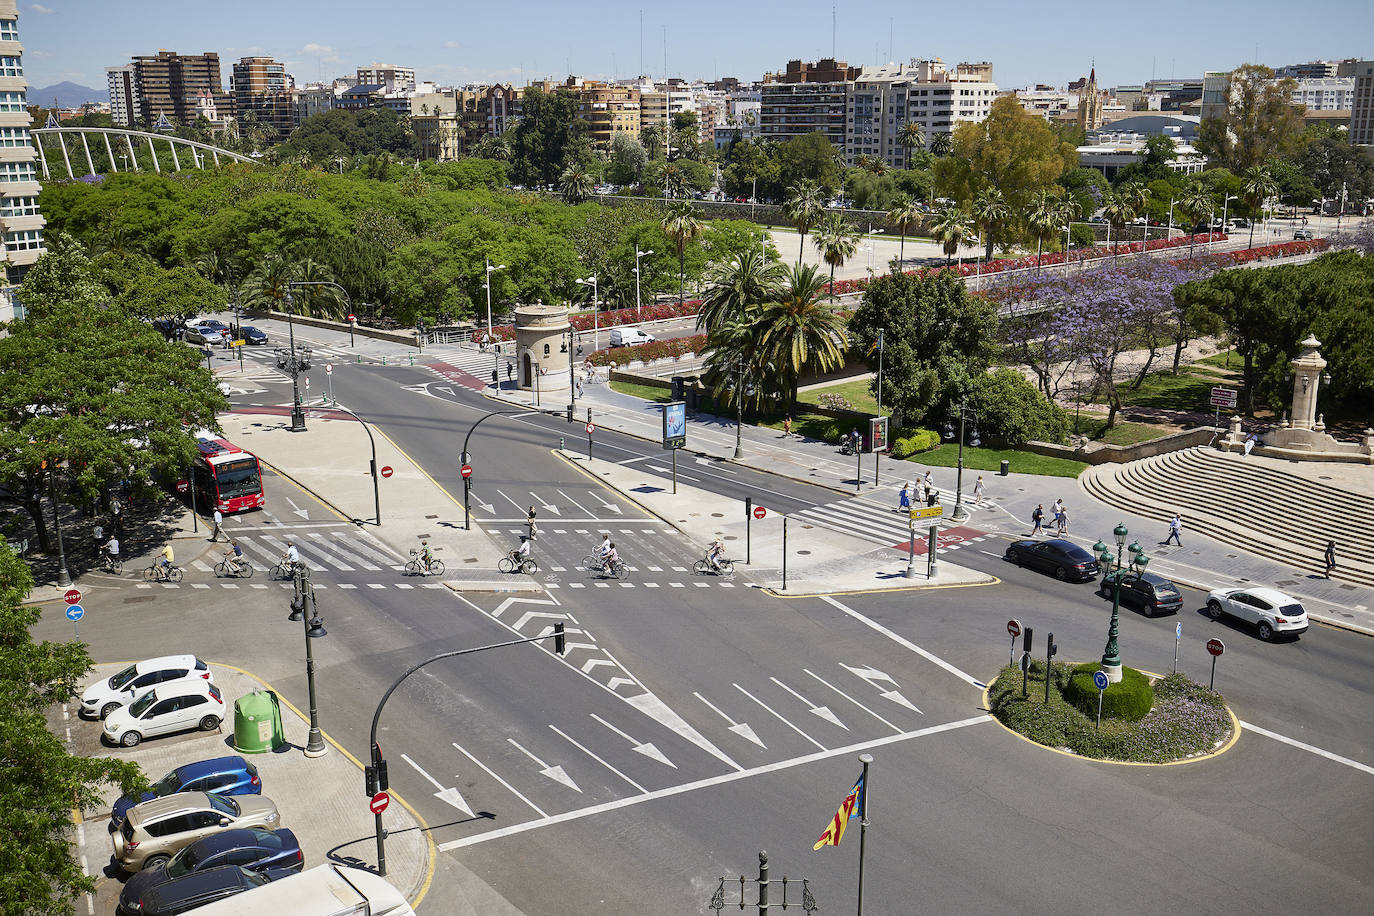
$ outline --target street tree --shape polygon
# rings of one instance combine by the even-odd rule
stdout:
[[[997,307],[1000,316],[999,333],[1004,357],[1014,364],[1027,367],[1035,377],[1038,388],[1046,400],[1055,401],[1064,389],[1064,380],[1072,373],[1078,358],[1076,338],[1064,333],[1061,315],[1065,309],[1072,307],[1069,285],[1061,275],[1037,273],[1025,278],[993,276],[985,295]]]
[[[778,262],[769,260],[759,246],[752,246],[725,262],[715,264],[708,273],[706,289],[696,319],[696,328],[710,332],[730,322],[739,321],[773,297],[780,287],[784,276],[783,268]]]
[[[636,184],[649,157],[643,145],[628,133],[617,131],[612,140],[607,171],[607,180],[616,185],[626,186]]]
[[[1237,173],[1262,165],[1269,160],[1296,150],[1301,139],[1303,107],[1291,99],[1298,83],[1292,78],[1276,79],[1273,69],[1261,65],[1245,64],[1232,71],[1228,78],[1226,107],[1219,115],[1203,119],[1195,146],[1211,162]]]
[[[663,126],[657,123],[651,123],[642,128],[639,135],[639,141],[646,152],[649,160],[661,158],[665,147],[665,132]]]
[[[800,237],[797,263],[801,262],[807,234],[820,220],[824,214],[825,208],[823,192],[817,183],[805,178],[788,189],[783,205],[783,213],[796,229]]]
[[[972,378],[964,403],[977,417],[980,435],[994,446],[1017,448],[1029,441],[1062,442],[1068,431],[1068,419],[1065,411],[1042,394],[1039,389],[1015,369],[1004,366]]]
[[[859,231],[846,221],[841,213],[832,212],[825,215],[816,226],[813,238],[814,243],[823,260],[830,268],[830,297],[834,302],[834,277],[836,269],[852,258],[857,250],[859,237]]]
[[[1344,137],[1326,137],[1307,144],[1301,153],[1293,160],[1301,174],[1307,176],[1314,185],[1316,192],[1307,199],[1324,198],[1328,200],[1338,200],[1344,190],[1348,200],[1360,201],[1374,197],[1374,155],[1368,149],[1353,145]],[[1306,205],[1308,200],[1295,200],[1294,203]]]
[[[929,140],[929,150],[932,155],[938,158],[948,157],[953,152],[953,138],[951,134],[947,132],[937,132]]]
[[[819,186],[824,194],[834,194],[841,185],[843,155],[822,132],[818,131],[788,140],[776,146],[775,156],[778,162],[781,182],[786,186],[796,185],[803,180],[810,180]]]
[[[585,202],[594,194],[594,183],[590,175],[579,165],[569,165],[563,171],[559,179],[559,190],[562,197],[568,204],[575,205]]]
[[[890,223],[898,228],[900,234],[899,255],[899,264],[904,264],[904,249],[905,237],[913,226],[917,225],[923,218],[924,212],[910,195],[900,194],[893,201],[886,215]]]
[[[1189,260],[1193,260],[1196,234],[1192,230],[1201,220],[1209,216],[1214,206],[1210,193],[1199,181],[1193,181],[1186,187],[1176,201],[1176,206],[1189,220],[1191,224],[1189,234]]]
[[[923,128],[919,122],[913,121],[907,121],[898,129],[897,139],[898,145],[903,149],[905,156],[905,168],[911,168],[912,164],[913,151],[924,147],[926,137]]]
[[[960,206],[948,205],[933,213],[930,229],[933,236],[941,245],[947,264],[951,263],[960,248],[972,234],[973,228],[969,215]]]
[[[761,332],[760,347],[766,361],[778,375],[782,390],[795,410],[800,376],[805,371],[825,372],[843,366],[848,341],[844,321],[819,301],[826,284],[825,276],[815,266],[798,264],[789,267],[780,289],[762,309],[757,324]]]
[[[702,234],[705,227],[697,217],[694,207],[687,201],[679,201],[671,204],[662,220],[662,229],[671,241],[677,254],[679,262],[679,304],[685,300],[685,258],[688,245]]]
[[[511,136],[513,177],[519,182],[528,186],[557,184],[559,176],[567,163],[568,147],[585,131],[586,123],[578,118],[578,104],[576,96],[566,88],[547,93],[537,87],[528,87],[523,95],[521,116],[509,132]]]
[[[1251,212],[1249,239],[1247,248],[1253,248],[1255,225],[1261,218],[1265,201],[1277,194],[1279,189],[1278,184],[1270,170],[1265,166],[1255,166],[1244,171],[1241,176],[1244,182],[1242,196],[1245,203]]]
[[[978,192],[973,201],[971,208],[971,215],[975,225],[982,233],[985,246],[985,258],[991,261],[996,240],[1002,228],[1011,217],[1011,210],[1002,191],[994,187],[985,187]]]

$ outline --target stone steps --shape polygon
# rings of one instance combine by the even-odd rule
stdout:
[[[1159,521],[1161,535],[1175,511],[1182,516],[1187,532],[1200,533],[1242,549],[1316,571],[1322,569],[1326,540],[1337,541],[1338,568],[1333,579],[1374,586],[1374,495],[1355,493],[1270,468],[1241,456],[1199,446],[1125,464],[1095,466],[1080,477],[1080,484],[1088,494],[1106,504]]]

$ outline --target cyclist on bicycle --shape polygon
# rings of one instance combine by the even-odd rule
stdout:
[[[158,564],[159,570],[159,574],[163,579],[167,578],[171,566],[174,560],[174,552],[172,546],[169,544],[163,548]]]
[[[112,536],[100,548],[105,560],[107,567],[119,562],[120,545],[116,536]]]
[[[619,557],[614,542],[609,542],[607,552],[603,555],[602,571],[613,571],[621,561]]]
[[[524,561],[529,558],[531,549],[529,540],[527,536],[521,536],[521,543],[518,547],[510,551],[509,556],[518,570],[521,567]]]
[[[420,551],[418,556],[423,566],[428,569],[432,563],[433,559],[433,554],[431,549],[427,542],[422,542]]]
[[[611,541],[608,533],[603,532],[603,539],[601,543],[596,549],[596,556],[604,561],[605,557],[612,547]]]
[[[292,570],[301,562],[299,552],[293,541],[288,540],[285,558],[287,563]]]
[[[706,558],[713,571],[719,572],[721,568],[720,562],[724,557],[725,544],[718,538],[712,541],[708,549]]]
[[[241,572],[240,562],[243,557],[243,552],[240,546],[236,540],[230,540],[231,549],[225,551],[223,558],[227,572],[237,575]]]

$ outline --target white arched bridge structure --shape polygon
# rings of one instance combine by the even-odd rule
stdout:
[[[52,178],[52,171],[64,166],[69,178],[81,177],[76,174],[83,159],[89,174],[97,174],[95,159],[92,155],[91,138],[95,137],[97,157],[103,151],[105,161],[113,172],[143,170],[138,155],[145,150],[155,172],[163,171],[158,154],[162,144],[170,152],[174,171],[181,171],[183,155],[189,158],[189,167],[200,169],[220,165],[221,160],[254,163],[250,157],[200,142],[164,134],[117,128],[85,127],[45,127],[32,130],[35,148],[38,153],[44,180]],[[46,142],[54,138],[61,152],[61,163],[50,166]],[[69,149],[68,137],[77,141],[71,144],[78,156],[76,169],[72,166],[73,149]]]

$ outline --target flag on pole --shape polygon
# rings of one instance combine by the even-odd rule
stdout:
[[[844,834],[848,820],[854,817],[863,817],[865,804],[864,781],[862,774],[850,792],[845,798],[831,822],[815,844],[812,850],[818,850],[823,846],[829,845],[838,846]]]

